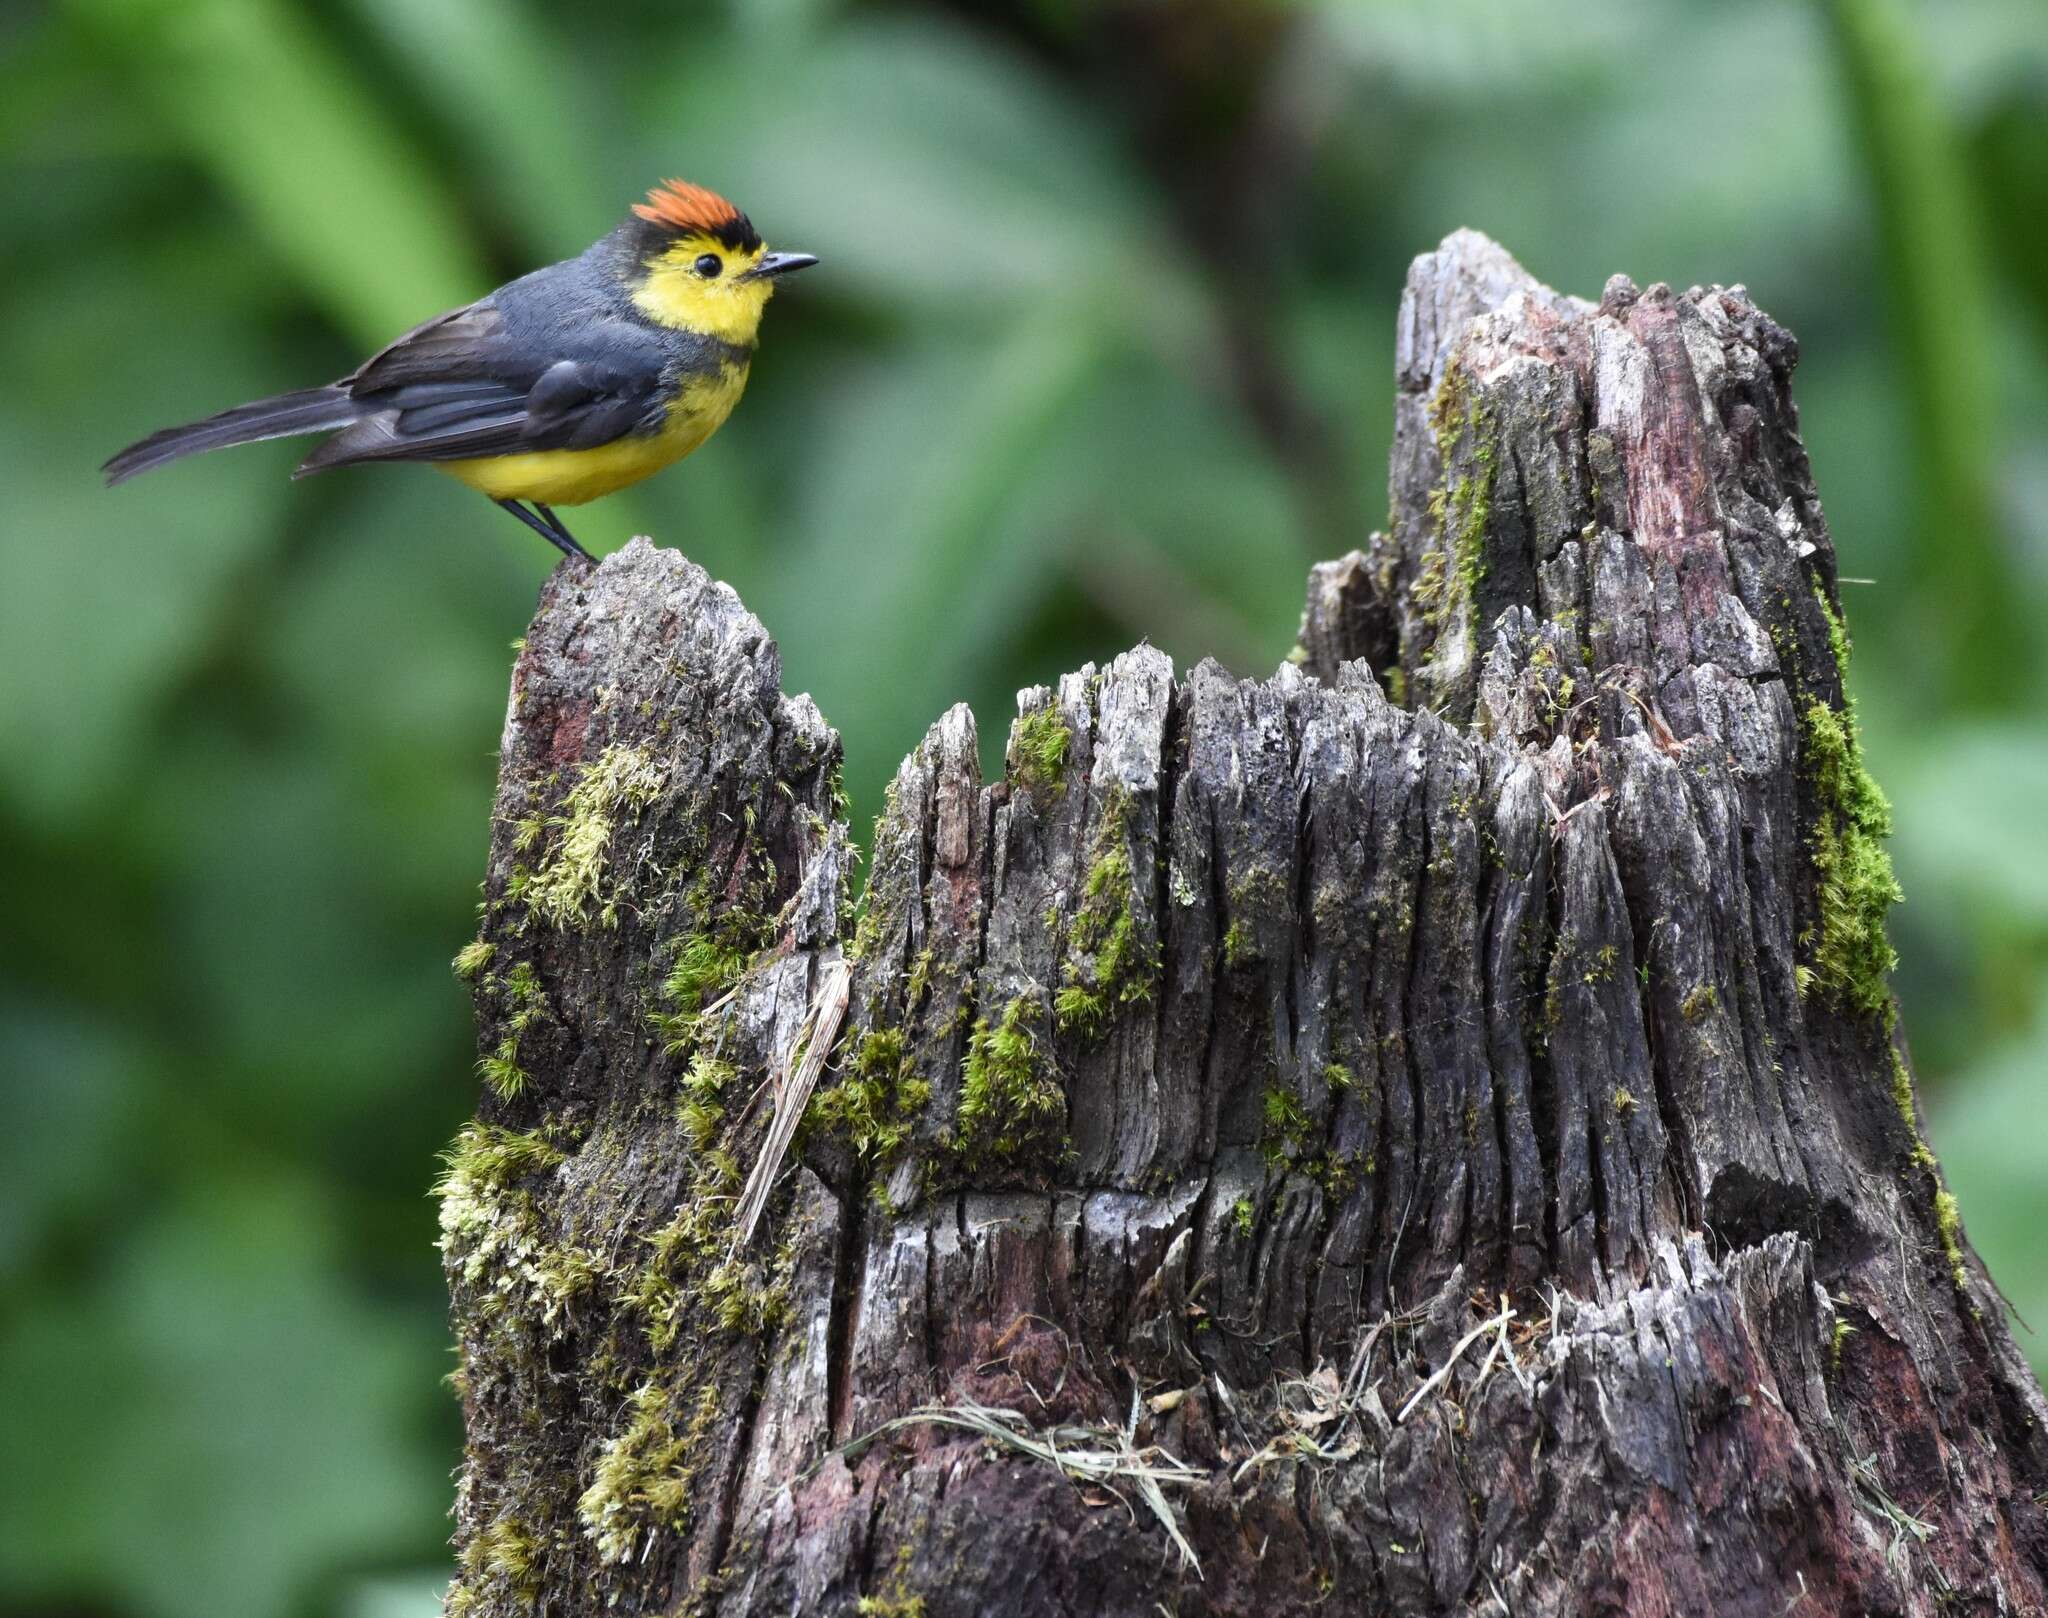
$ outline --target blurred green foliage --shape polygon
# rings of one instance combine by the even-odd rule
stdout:
[[[1741,280],[1803,339],[1800,401],[1846,575],[1869,756],[1898,804],[1900,984],[1945,1162],[1977,1241],[2021,1311],[2048,1326],[2042,1121],[2048,1094],[2048,667],[2039,635],[2048,540],[2048,37],[2036,0],[1590,0],[1554,8],[1472,0],[837,4],[820,0],[562,9],[474,0],[73,0],[0,13],[0,568],[0,1070],[7,1127],[0,1131],[0,1610],[177,1618],[291,1613],[396,1618],[432,1610],[456,1438],[427,1190],[435,1152],[472,1104],[468,1011],[445,961],[470,934],[509,654],[552,553],[456,485],[411,468],[289,485],[292,446],[256,446],[104,493],[96,463],[147,429],[343,372],[369,344],[601,233],[654,178],[680,171],[739,197],[773,241],[826,259],[776,304],[745,407],[688,468],[582,515],[578,531],[601,549],[644,527],[732,581],[783,642],[788,673],[844,730],[859,813],[930,718],[970,698],[994,766],[1017,688],[1139,639],[1262,674],[1288,649],[1306,563],[1353,544],[1383,511],[1393,312],[1406,259],[1461,223],[1486,228],[1556,286]]]

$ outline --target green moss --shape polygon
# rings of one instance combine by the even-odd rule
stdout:
[[[923,1597],[911,1591],[908,1584],[908,1573],[913,1561],[913,1548],[907,1542],[899,1547],[892,1572],[880,1593],[860,1597],[856,1604],[857,1618],[925,1618],[926,1609]]]
[[[1248,930],[1241,919],[1233,919],[1227,927],[1222,940],[1222,951],[1226,966],[1234,970],[1241,968],[1255,958],[1256,950]]]
[[[1894,1104],[1912,1143],[1912,1157],[1916,1166],[1931,1172],[1938,1168],[1935,1156],[1920,1133],[1913,1084],[1905,1062],[1894,1045],[1890,1049],[1891,1087]]]
[[[595,1292],[606,1273],[600,1258],[589,1250],[572,1245],[566,1244],[549,1248],[535,1256],[534,1268],[540,1283],[556,1304],[565,1308],[580,1298]]]
[[[1815,585],[1814,597],[1826,625],[1831,655],[1846,703],[1847,696],[1851,645],[1845,624],[1822,589]],[[1791,604],[1788,596],[1780,603],[1788,612]]]
[[[1941,1183],[1938,1161],[1920,1132],[1911,1076],[1895,1044],[1889,1048],[1891,1091],[1894,1105],[1906,1130],[1912,1165],[1926,1175],[1933,1191],[1932,1203],[1938,1236],[1955,1287],[1967,1298],[1967,1271],[1963,1256],[1959,1205],[1951,1192]]]
[[[1853,705],[1838,712],[1819,700],[1811,702],[1804,712],[1804,761],[1817,807],[1810,851],[1818,879],[1818,921],[1801,939],[1811,952],[1811,962],[1799,976],[1802,992],[1816,989],[1850,1009],[1890,1019],[1892,1005],[1888,977],[1897,960],[1885,927],[1888,909],[1904,898],[1883,845],[1891,830],[1890,805],[1862,762]],[[1848,646],[1843,626],[1825,598],[1816,591],[1839,672],[1846,682]]]
[[[908,1008],[915,1009],[923,1000],[929,989],[935,968],[933,950],[927,946],[914,960],[906,984],[906,1003]]]
[[[1696,986],[1685,996],[1680,1005],[1681,1016],[1689,1023],[1697,1022],[1715,1010],[1718,1005],[1717,990],[1710,984],[1703,983]]]
[[[520,1132],[474,1120],[464,1125],[442,1157],[444,1172],[434,1190],[444,1198],[459,1184],[464,1188],[502,1188],[530,1174],[549,1172],[564,1160],[564,1154],[537,1132]]]
[[[531,960],[520,960],[504,976],[504,989],[512,1009],[512,1021],[518,1032],[523,1032],[546,1015],[542,986]]]
[[[476,1071],[480,1077],[501,1100],[510,1101],[523,1094],[529,1077],[505,1043],[495,1051],[479,1058],[476,1064]]]
[[[715,1429],[736,1414],[746,1381],[706,1373],[710,1365],[739,1365],[723,1336],[767,1337],[785,1319],[797,1245],[787,1234],[769,1257],[734,1251],[736,1200],[742,1184],[739,1075],[716,1041],[702,1039],[679,1072],[673,1121],[645,1110],[579,1127],[565,1120],[526,1134],[478,1122],[457,1135],[441,1185],[442,1244],[463,1352],[462,1381],[491,1423],[489,1468],[471,1462],[460,1514],[469,1528],[449,1609],[481,1614],[520,1609],[523,1566],[560,1566],[580,1536],[607,1562],[625,1561],[697,1526]],[[713,918],[707,888],[689,896],[698,948],[685,950],[677,1016],[699,1016],[744,967],[757,919],[737,907]],[[575,1368],[579,1402],[587,1412],[611,1411],[580,1463],[582,1497],[548,1485],[559,1464],[535,1430],[503,1419],[557,1385],[566,1365]],[[664,1225],[649,1233],[636,1204],[619,1202],[628,1153],[645,1149],[648,1129],[685,1178]],[[502,997],[508,1031],[531,1028],[548,1013],[542,985],[531,962],[517,962],[485,980],[479,995]],[[574,1176],[554,1174],[571,1143],[578,1154]]]
[[[1334,1092],[1342,1092],[1350,1090],[1356,1082],[1355,1076],[1350,1068],[1340,1063],[1332,1062],[1325,1065],[1324,1072],[1325,1084]]]
[[[539,1592],[539,1549],[530,1526],[515,1519],[500,1519],[481,1526],[462,1547],[459,1559],[463,1572],[473,1580],[502,1580],[515,1600],[530,1603]]]
[[[592,1481],[578,1501],[578,1515],[600,1558],[607,1563],[623,1563],[640,1550],[649,1529],[664,1529],[682,1534],[689,1526],[708,1439],[721,1407],[715,1387],[703,1387],[692,1401],[650,1380],[635,1390],[628,1403],[626,1426],[599,1453]]]
[[[1013,724],[1008,751],[1008,768],[1012,779],[1029,788],[1061,788],[1072,739],[1071,728],[1056,705],[1048,704],[1019,717]]]
[[[1409,590],[1410,597],[1421,608],[1424,621],[1433,627],[1441,623],[1444,615],[1446,562],[1444,550],[1439,546],[1424,555]],[[1430,510],[1434,521],[1440,528],[1444,517],[1443,495],[1440,489],[1431,499]]]
[[[1845,1318],[1838,1314],[1833,1325],[1830,1344],[1830,1363],[1832,1372],[1839,1377],[1844,1350],[1849,1337],[1855,1335],[1857,1329]]]
[[[532,964],[522,959],[507,973],[486,978],[482,986],[487,995],[502,999],[506,1015],[501,1036],[495,1048],[477,1061],[476,1071],[502,1100],[511,1101],[523,1093],[529,1079],[518,1057],[522,1036],[548,1015],[544,992]]]
[[[1341,1203],[1358,1184],[1362,1174],[1369,1175],[1374,1171],[1373,1159],[1353,1153],[1327,1152],[1307,1164],[1307,1171],[1333,1203]]]
[[[1882,843],[1891,830],[1889,803],[1862,764],[1852,719],[1814,701],[1805,714],[1806,762],[1815,790],[1817,813],[1811,844],[1813,863],[1819,880],[1817,928],[1805,937],[1813,953],[1807,983],[1853,1009],[1875,1015],[1887,1014],[1891,1002],[1888,975],[1897,962],[1886,931],[1886,913],[1903,896]]]
[[[560,1332],[569,1301],[595,1284],[600,1270],[593,1255],[549,1240],[536,1213],[528,1181],[559,1166],[564,1154],[538,1133],[521,1133],[474,1121],[464,1127],[443,1157],[446,1169],[434,1188],[440,1203],[440,1246],[458,1289],[458,1304],[481,1319],[505,1316],[544,1341]]]
[[[915,1075],[903,1030],[897,1027],[868,1030],[854,1045],[840,1081],[814,1095],[810,1111],[812,1126],[846,1142],[859,1158],[878,1164],[890,1161],[902,1150],[930,1099],[930,1085]]]
[[[1263,1123],[1261,1150],[1269,1164],[1277,1167],[1305,1157],[1311,1134],[1311,1123],[1300,1101],[1291,1091],[1276,1083],[1267,1085],[1262,1098]]]
[[[708,1248],[723,1227],[702,1219],[698,1209],[685,1209],[648,1241],[658,1251],[640,1270],[625,1276],[618,1295],[619,1305],[640,1320],[647,1345],[656,1355],[665,1355],[674,1347],[687,1324],[690,1293],[677,1283],[677,1275],[687,1261],[699,1257],[700,1243]],[[688,1230],[687,1247],[678,1235],[678,1226]]]
[[[735,907],[700,930],[686,935],[679,943],[660,990],[665,1009],[650,1013],[649,1021],[671,1055],[684,1055],[696,1042],[704,1016],[742,976],[761,942],[759,920],[750,912]]]
[[[1950,1190],[1943,1188],[1936,1191],[1933,1200],[1938,1234],[1944,1255],[1949,1265],[1952,1279],[1959,1292],[1968,1293],[1968,1279],[1961,1246],[1961,1221],[1959,1205]]]
[[[1617,1116],[1626,1117],[1632,1113],[1636,1105],[1635,1098],[1627,1088],[1618,1088],[1613,1093],[1612,1104]]]
[[[1485,577],[1487,562],[1484,540],[1490,509],[1493,484],[1491,449],[1483,447],[1476,453],[1482,467],[1480,475],[1458,479],[1451,485],[1447,509],[1448,530],[1447,545],[1454,562],[1455,600],[1465,606],[1476,601],[1478,588]]]
[[[737,979],[747,965],[747,950],[711,931],[689,935],[679,945],[662,986],[663,997],[677,1012],[689,1014],[701,1011],[708,1000]]]
[[[1254,922],[1260,917],[1284,912],[1288,904],[1288,895],[1283,880],[1265,866],[1254,864],[1230,882],[1226,894],[1225,912],[1231,919],[1225,929],[1221,944],[1225,966],[1238,969],[1261,957]]]
[[[478,939],[464,946],[456,955],[451,963],[455,976],[464,983],[473,982],[490,962],[495,953],[496,945],[490,941]]]
[[[883,917],[871,901],[871,891],[864,891],[855,905],[855,919],[850,943],[847,948],[848,960],[857,963],[873,959],[882,942]]]
[[[1255,1229],[1256,1211],[1254,1202],[1247,1194],[1237,1199],[1231,1208],[1231,1220],[1239,1235],[1248,1239]]]
[[[725,1115],[724,1097],[736,1074],[732,1064],[702,1050],[695,1053],[685,1074],[677,1106],[677,1117],[693,1147],[701,1153],[715,1145]]]
[[[737,1161],[725,1150],[710,1150],[698,1157],[688,1195],[667,1224],[645,1238],[647,1257],[640,1269],[622,1275],[618,1302],[643,1320],[648,1347],[657,1355],[667,1355],[690,1325],[693,1310],[701,1311],[699,1318],[728,1332],[757,1336],[778,1324],[786,1312],[793,1253],[779,1252],[768,1266],[731,1253],[733,1201],[743,1180]]]
[[[624,812],[636,814],[660,794],[666,779],[666,766],[644,750],[615,744],[588,765],[565,799],[561,813],[547,818],[546,825],[558,835],[524,884],[522,896],[531,914],[550,925],[565,929],[584,925],[590,902],[598,900],[617,819]],[[616,923],[618,895],[603,897],[599,917],[607,927]]]
[[[703,1293],[722,1330],[756,1337],[774,1328],[787,1315],[788,1289],[778,1278],[767,1277],[756,1267],[735,1258],[719,1263],[703,1280]]]
[[[1073,1029],[1091,1037],[1098,1036],[1106,1026],[1110,1011],[1109,1001],[1102,993],[1077,983],[1068,983],[1053,996],[1056,1025],[1063,1030]]]
[[[1066,1096],[1032,1030],[1040,1009],[1030,996],[1020,996],[1010,1001],[993,1027],[985,1017],[974,1023],[964,1064],[958,1118],[961,1148],[1005,1163],[1056,1154],[1065,1147]]]
[[[1080,903],[1067,935],[1071,948],[1063,964],[1063,984],[1054,1001],[1055,1025],[1092,1037],[1099,1036],[1118,1007],[1151,1000],[1160,968],[1156,942],[1142,942],[1133,912],[1135,894],[1132,863],[1128,841],[1131,801],[1127,792],[1114,788],[1106,801]]]
[[[1447,476],[1430,497],[1429,508],[1436,544],[1425,556],[1410,593],[1430,627],[1439,627],[1457,610],[1471,607],[1487,570],[1485,539],[1496,478],[1495,430],[1490,413],[1481,402],[1461,364],[1450,365],[1431,402],[1430,423]]]

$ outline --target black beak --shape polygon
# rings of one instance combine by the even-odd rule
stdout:
[[[798,252],[776,252],[766,254],[747,273],[747,278],[768,278],[799,270],[816,264],[820,261],[815,255]]]

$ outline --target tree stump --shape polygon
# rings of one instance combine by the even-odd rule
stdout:
[[[1796,343],[1739,289],[1608,286],[1597,306],[1544,289],[1485,237],[1460,232],[1413,266],[1401,308],[1391,530],[1312,575],[1297,657],[1262,681],[1140,649],[1020,694],[1003,780],[983,785],[972,713],[941,717],[891,786],[857,923],[836,738],[809,699],[781,693],[777,649],[730,589],[648,542],[550,580],[513,675],[480,937],[457,961],[476,989],[485,1097],[449,1154],[441,1211],[467,1427],[449,1613],[959,1614],[2040,1612],[2048,1573],[2048,1415],[1925,1143],[1889,988],[1887,811],[1859,759],[1831,546],[1790,400]]]

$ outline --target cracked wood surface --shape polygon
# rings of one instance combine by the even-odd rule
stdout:
[[[1927,1152],[1882,971],[1885,874],[1873,876],[1838,654],[1833,549],[1795,426],[1792,339],[1736,289],[1607,288],[1597,306],[1541,288],[1493,242],[1461,231],[1413,266],[1399,320],[1391,530],[1311,575],[1297,659],[1260,681],[1140,649],[1021,694],[1003,780],[984,785],[974,715],[947,712],[895,776],[856,932],[833,734],[808,699],[783,696],[775,647],[729,589],[647,542],[550,581],[514,674],[475,979],[488,1094],[451,1154],[442,1212],[467,1425],[449,1611],[957,1614],[2038,1612],[2048,1574],[2048,1414]],[[851,1008],[755,1239],[736,1248],[732,1206],[801,1056],[811,998],[851,958]],[[1112,1457],[1082,1482],[1041,1457],[1045,1442]],[[989,1410],[1024,1443],[929,1419]],[[1198,1569],[1148,1505],[1156,1486]]]

